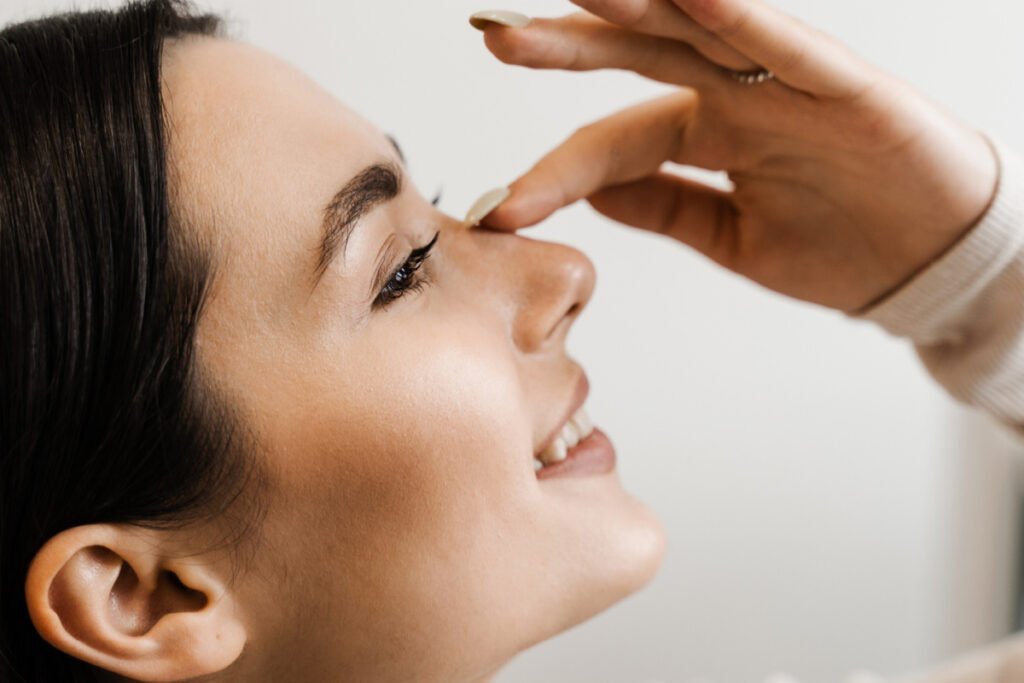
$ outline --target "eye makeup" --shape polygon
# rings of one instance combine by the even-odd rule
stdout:
[[[429,283],[429,278],[424,274],[419,272],[420,268],[428,258],[440,235],[438,230],[428,244],[411,251],[403,264],[393,272],[380,289],[370,308],[376,310],[385,308],[406,294],[420,290]]]

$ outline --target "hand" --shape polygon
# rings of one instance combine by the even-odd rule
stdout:
[[[503,62],[535,68],[585,71],[606,68],[628,69],[655,80],[680,86],[678,91],[582,127],[510,186],[513,194],[484,221],[491,228],[513,230],[534,225],[562,207],[584,198],[598,211],[622,223],[672,236],[726,267],[780,293],[849,312],[860,311],[890,293],[951,247],[985,212],[997,185],[998,163],[984,136],[952,118],[904,83],[861,60],[838,41],[756,0],[574,0],[584,11],[559,18],[534,20],[523,29],[490,24],[485,29],[485,45]],[[660,170],[665,161],[728,172],[735,189],[726,193]],[[775,72],[776,80],[750,85],[736,83],[727,70],[762,68]]]

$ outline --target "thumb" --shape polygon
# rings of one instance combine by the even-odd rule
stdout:
[[[730,261],[737,243],[737,211],[731,200],[731,194],[664,172],[660,172],[646,178],[605,188],[590,196],[587,201],[600,213],[623,224],[669,236],[695,249],[720,264]]]
[[[479,222],[483,225],[490,228],[507,231],[512,231],[538,224],[560,209],[578,200],[577,197],[568,197],[563,190],[561,184],[551,182],[544,178],[544,173],[531,170],[508,186],[507,197]]]

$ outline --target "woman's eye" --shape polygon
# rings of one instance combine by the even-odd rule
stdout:
[[[386,306],[411,291],[418,291],[425,284],[422,278],[417,273],[420,263],[414,262],[410,260],[397,270],[381,290],[375,303],[379,307]]]
[[[421,266],[427,259],[439,236],[439,231],[430,242],[425,246],[412,251],[402,266],[395,271],[383,287],[373,303],[372,309],[377,309],[385,307],[409,292],[420,291],[428,282],[426,276],[418,272]]]

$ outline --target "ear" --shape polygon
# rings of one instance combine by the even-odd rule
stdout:
[[[199,556],[176,558],[167,551],[170,532],[120,525],[97,524],[71,528],[50,539],[33,559],[26,581],[26,597],[30,617],[41,636],[60,650],[103,669],[137,681],[173,681],[220,672],[237,659],[246,643],[246,632],[222,574],[227,571]]]

